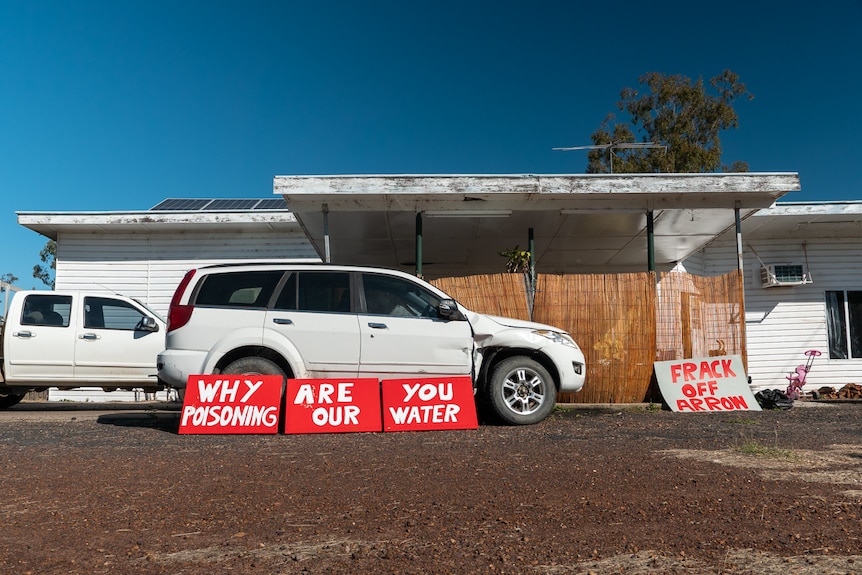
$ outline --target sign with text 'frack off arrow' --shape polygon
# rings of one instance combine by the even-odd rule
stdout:
[[[656,376],[663,398],[672,411],[685,412],[715,412],[748,410],[757,411],[761,409],[750,389],[740,355],[704,358],[692,358],[668,361],[655,362],[654,367]]]

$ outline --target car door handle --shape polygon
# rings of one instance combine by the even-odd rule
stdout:
[[[34,337],[33,333],[29,331],[18,331],[20,332],[15,332],[14,331],[13,336],[17,337],[26,338]]]
[[[94,340],[101,339],[99,338],[101,337],[96,334],[90,333],[86,333],[79,335],[79,338],[85,340]]]
[[[273,323],[280,325],[292,325],[293,323],[292,319],[286,318],[273,318]]]
[[[370,322],[369,321],[368,326],[373,329],[388,329],[388,326],[384,323],[376,323]]]

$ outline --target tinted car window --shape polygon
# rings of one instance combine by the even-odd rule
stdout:
[[[84,297],[84,327],[88,329],[103,329],[134,330],[138,328],[144,314],[132,305],[124,301],[111,298],[91,297]]]
[[[68,327],[71,311],[72,296],[48,295],[28,295],[24,303],[21,324],[26,325],[55,326]]]
[[[350,275],[346,272],[294,272],[287,280],[276,302],[275,309],[306,311],[333,312],[349,312],[351,308]]]
[[[279,281],[283,275],[282,271],[260,271],[210,274],[201,283],[195,301],[196,305],[204,305],[234,307],[266,307]]]
[[[368,314],[408,317],[437,317],[437,308],[441,299],[417,285],[401,278],[372,274],[363,274],[363,285],[367,310]]]

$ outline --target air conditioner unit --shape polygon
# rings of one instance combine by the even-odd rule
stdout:
[[[792,286],[811,283],[805,272],[803,264],[769,264],[761,266],[761,286],[765,288],[771,287]]]

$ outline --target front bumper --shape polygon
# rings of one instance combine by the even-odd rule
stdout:
[[[578,349],[563,345],[547,345],[540,350],[547,355],[556,367],[559,376],[560,392],[575,392],[580,391],[583,387],[585,382],[586,368],[583,353]]]

